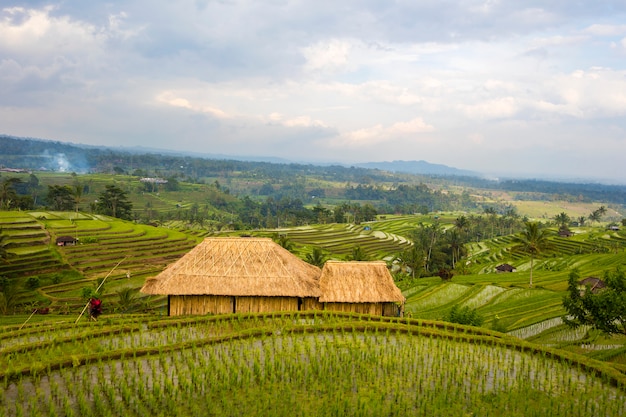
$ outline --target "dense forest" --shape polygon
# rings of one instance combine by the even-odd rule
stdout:
[[[482,202],[471,196],[465,186],[488,190],[511,190],[534,200],[552,198],[575,201],[599,201],[621,204],[626,203],[626,186],[559,183],[535,180],[488,181],[477,177],[449,177],[403,174],[372,169],[334,165],[328,166],[212,159],[173,154],[137,153],[124,150],[82,146],[58,142],[0,136],[0,166],[5,172],[0,173],[0,204],[3,209],[31,210],[39,207],[55,210],[79,210],[103,213],[141,222],[180,220],[205,226],[209,224],[218,229],[225,227],[244,229],[263,227],[292,226],[315,223],[357,223],[372,220],[381,214],[405,214],[460,210],[470,212],[490,212],[505,214],[511,210],[510,206]],[[72,175],[70,183],[41,182],[39,177],[47,172],[66,172]],[[171,193],[171,198],[179,199],[167,208],[154,206],[157,201],[144,198],[146,194],[157,196],[162,192]],[[96,175],[104,176],[104,180],[115,184],[97,184],[92,177]],[[200,191],[200,197],[189,200],[189,191]]]
[[[279,199],[285,196],[301,198],[307,195],[301,190],[290,192],[289,187],[293,188],[306,182],[306,178],[314,178],[320,181],[342,182],[361,189],[351,190],[347,193],[370,192],[376,184],[417,184],[422,183],[451,185],[484,189],[513,191],[530,195],[535,199],[556,198],[567,201],[600,201],[622,205],[626,203],[626,185],[613,185],[594,183],[548,181],[539,179],[515,179],[491,180],[475,176],[455,176],[406,174],[352,166],[262,162],[205,158],[175,153],[135,152],[129,150],[87,146],[36,139],[24,139],[0,134],[0,166],[14,169],[63,171],[81,173],[112,173],[145,176],[174,177],[182,181],[200,183],[209,178],[248,178],[249,187],[235,190],[231,187],[231,192],[248,194],[269,195]],[[381,190],[377,189],[375,199],[380,199]],[[353,198],[349,194],[340,198]]]

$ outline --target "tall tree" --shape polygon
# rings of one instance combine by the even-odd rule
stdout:
[[[74,201],[73,192],[72,188],[66,185],[49,185],[46,200],[48,204],[53,210],[62,211],[68,211],[74,209]]]
[[[580,277],[577,271],[572,271],[569,276],[568,287],[568,296],[563,299],[563,304],[567,312],[563,319],[565,323],[572,327],[577,327],[583,325],[589,325],[605,333],[626,335],[626,276],[623,270],[618,269],[614,271],[606,271],[604,278],[606,287],[596,292],[589,288],[580,289],[579,282]]]
[[[520,234],[513,236],[514,247],[513,245],[512,250],[526,253],[530,256],[530,279],[529,286],[533,287],[533,273],[534,261],[537,256],[550,247],[549,233],[546,229],[542,229],[539,223],[535,222],[525,222],[525,229]]]
[[[74,200],[75,208],[76,213],[78,213],[80,202],[81,204],[84,189],[82,185],[78,183],[74,187],[72,195]]]
[[[128,199],[125,191],[115,185],[106,185],[104,191],[99,196],[97,204],[98,211],[102,214],[108,215],[119,218],[128,220],[132,220],[132,204]]]
[[[462,235],[460,236],[465,236],[470,225],[470,223],[467,217],[465,216],[459,216],[459,217],[455,219],[454,226],[457,231]]]
[[[293,242],[290,240],[287,234],[275,234],[273,240],[280,245],[280,246],[289,251],[293,251],[292,250],[294,246]]]
[[[570,216],[566,213],[562,212],[554,216],[554,219],[556,223],[559,227],[561,229],[566,229],[569,224],[571,220]]]
[[[369,258],[367,254],[361,246],[354,246],[351,253],[348,257],[349,260],[356,261],[367,261]]]
[[[605,206],[600,206],[598,209],[594,210],[589,214],[588,219],[591,221],[595,222],[599,222],[604,215],[606,214],[607,210]]]
[[[404,272],[410,272],[412,278],[415,278],[417,273],[424,267],[425,259],[425,254],[422,248],[414,245],[407,249],[396,256],[396,260],[400,267]]]
[[[327,259],[327,255],[321,247],[315,246],[310,253],[305,254],[305,260],[310,264],[320,267],[324,265]]]
[[[19,178],[6,178],[0,186],[0,209],[4,210],[8,210],[13,207],[17,198],[17,193],[15,189],[16,184],[22,183]]]

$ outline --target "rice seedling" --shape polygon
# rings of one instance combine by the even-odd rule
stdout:
[[[99,339],[85,333],[77,333],[77,340],[63,340],[57,336],[57,345],[75,352],[86,348],[87,354],[77,357],[79,365],[55,366],[59,350],[42,348],[37,354],[42,363],[36,374],[25,371],[16,380],[2,387],[0,400],[8,406],[6,415],[184,415],[209,411],[214,414],[331,415],[402,415],[410,414],[459,415],[478,413],[485,415],[537,415],[590,415],[604,409],[609,416],[626,412],[625,376],[609,366],[580,357],[542,348],[513,338],[465,326],[419,320],[377,319],[365,315],[312,313],[167,319],[146,319],[131,333],[118,332],[111,335],[117,342],[117,351],[99,352],[85,347]],[[34,352],[15,353],[18,362]],[[104,331],[117,325],[113,323],[100,329]]]

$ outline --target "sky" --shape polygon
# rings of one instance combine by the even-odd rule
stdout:
[[[0,2],[0,134],[93,145],[155,148],[207,154],[283,158],[293,162],[346,163],[419,160],[500,176],[593,180],[626,183],[626,6],[625,0],[379,0],[289,1],[203,0],[11,1]]]

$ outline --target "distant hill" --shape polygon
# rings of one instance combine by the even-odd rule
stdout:
[[[348,166],[340,164],[304,164],[264,158],[254,162],[251,157],[238,159],[234,156],[181,153],[140,147],[119,148],[92,146],[41,139],[23,138],[0,134],[0,169],[45,170],[84,173],[92,172],[107,173],[125,172],[132,173],[140,170],[154,174],[155,169],[159,169],[159,175],[165,177],[173,176],[193,182],[204,177],[220,177],[228,173],[245,173],[259,181],[278,184],[282,181],[286,184],[301,176],[309,176],[342,183],[358,183],[365,177],[374,182],[396,182],[401,183],[414,181],[425,182],[432,181],[436,176],[438,181],[452,181],[457,185],[475,188],[504,190],[536,194],[541,193],[548,194],[550,199],[557,195],[563,200],[614,203],[626,206],[626,185],[613,185],[594,182],[568,182],[533,179],[510,179],[489,180],[479,173],[424,161],[369,162]],[[405,176],[416,176],[412,180]]]
[[[405,161],[398,160],[390,162],[372,162],[356,164],[354,165],[363,168],[378,169],[391,172],[425,175],[459,176],[465,176],[476,177],[481,176],[481,174],[473,171],[459,169],[441,164],[433,164],[422,160],[418,161]]]

